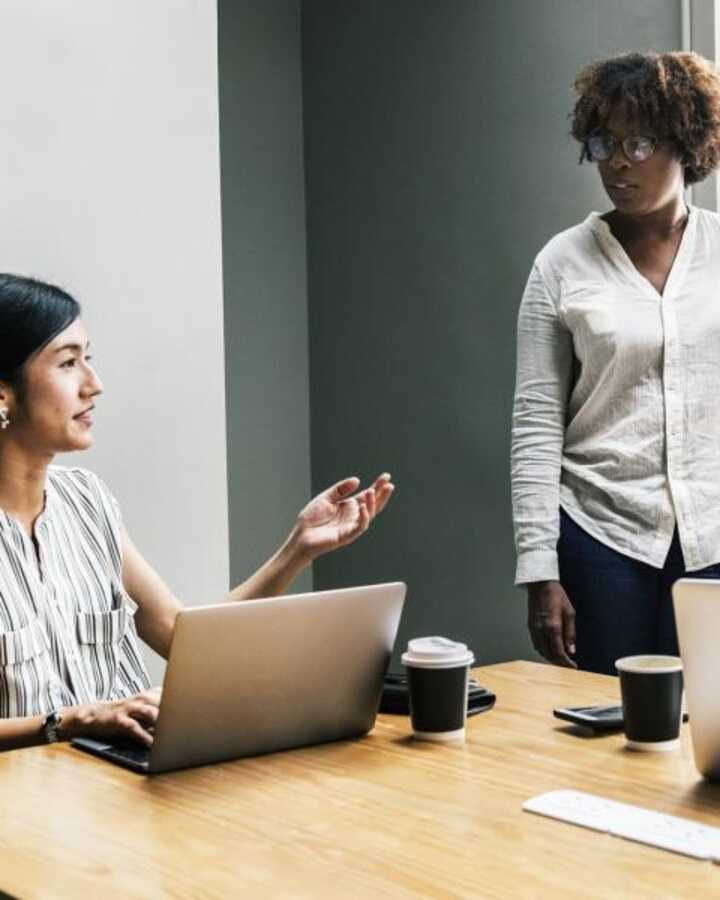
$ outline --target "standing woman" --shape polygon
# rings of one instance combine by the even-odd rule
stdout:
[[[685,188],[704,179],[720,162],[720,78],[711,63],[694,53],[631,53],[591,64],[578,74],[571,134],[582,144],[581,160],[594,161],[613,208],[555,236],[536,257],[520,307],[512,450],[513,509],[518,563],[515,583],[528,587],[528,626],[536,649],[552,663],[612,674],[616,658],[635,653],[678,653],[670,586],[681,576],[720,577],[720,215],[686,204]]]
[[[103,390],[88,353],[89,343],[76,300],[55,286],[11,275],[0,275],[0,750],[84,735],[109,738],[125,735],[149,746],[158,711],[159,693],[151,690],[137,640],[138,636],[165,658],[168,654],[180,602],[137,550],[123,525],[117,503],[103,481],[85,469],[53,466],[56,453],[88,449],[93,444],[91,412]],[[285,543],[256,573],[230,593],[229,601],[281,594],[297,574],[315,558],[357,539],[387,503],[394,489],[389,475],[384,475],[358,494],[359,479],[347,478],[320,494],[301,511]]]

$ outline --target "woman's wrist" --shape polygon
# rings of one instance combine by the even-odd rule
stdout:
[[[302,530],[296,525],[276,554],[276,560],[279,566],[294,578],[314,561],[303,539]]]
[[[58,731],[61,740],[68,740],[82,735],[87,727],[93,720],[92,706],[81,706],[63,707],[59,710],[60,720],[60,725]]]
[[[526,583],[526,586],[528,593],[536,593],[550,586],[559,584],[560,582],[556,579],[545,580]]]

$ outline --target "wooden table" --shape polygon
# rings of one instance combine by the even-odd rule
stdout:
[[[720,867],[522,812],[521,804],[529,797],[555,788],[575,788],[720,826],[720,786],[704,782],[694,768],[686,725],[679,753],[639,754],[624,750],[622,735],[587,737],[551,717],[553,706],[612,702],[618,698],[617,679],[524,662],[516,662],[476,669],[475,676],[498,695],[496,709],[469,720],[467,745],[455,747],[413,742],[405,717],[381,716],[373,733],[366,738],[150,777],[139,776],[60,744],[0,754],[0,890],[20,897],[275,898],[487,898],[590,897],[637,898],[720,896]]]

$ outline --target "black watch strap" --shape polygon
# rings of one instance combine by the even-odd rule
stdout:
[[[60,741],[60,729],[62,718],[59,709],[55,709],[46,716],[43,726],[43,732],[47,743],[54,743]]]

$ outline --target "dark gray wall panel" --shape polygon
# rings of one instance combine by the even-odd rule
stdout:
[[[285,536],[310,492],[307,309],[303,167],[300,0],[219,0],[219,57],[228,460],[231,582],[236,583],[256,568]],[[295,587],[310,587],[309,572]],[[202,423],[201,411],[196,411],[196,420]]]
[[[674,0],[541,0],[454,0],[440,3],[428,0],[307,0],[303,5],[303,68],[311,364],[312,473],[315,490],[351,469],[366,477],[390,468],[399,486],[396,498],[371,537],[315,566],[317,588],[403,578],[411,587],[400,639],[426,632],[465,638],[486,662],[532,655],[526,635],[524,596],[512,586],[514,567],[508,461],[511,404],[514,381],[514,329],[519,299],[534,255],[550,236],[607,204],[592,167],[577,165],[578,149],[567,136],[572,80],[579,67],[593,58],[632,48],[676,49],[680,40],[680,4]]]

